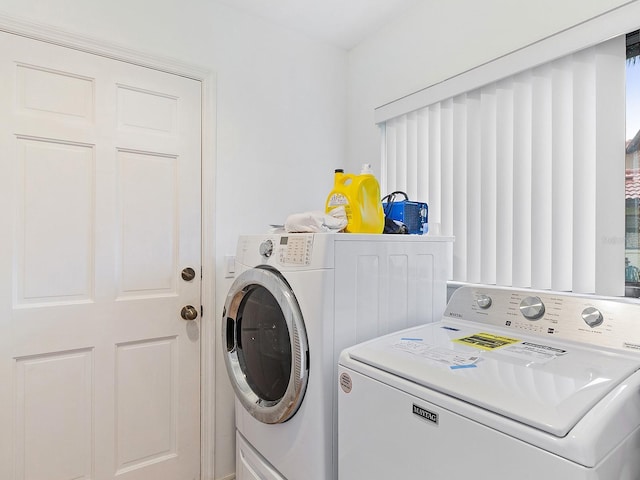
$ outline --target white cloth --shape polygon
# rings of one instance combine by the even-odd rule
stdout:
[[[287,232],[292,233],[310,233],[335,232],[343,230],[347,225],[347,219],[344,207],[340,206],[333,209],[328,213],[324,213],[319,211],[308,212],[292,214],[287,217],[284,227]]]

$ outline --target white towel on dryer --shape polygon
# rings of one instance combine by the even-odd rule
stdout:
[[[347,220],[345,208],[341,206],[333,209],[328,213],[317,211],[298,213],[289,215],[286,220],[284,227],[287,232],[292,233],[310,233],[337,232],[343,230],[347,225]]]

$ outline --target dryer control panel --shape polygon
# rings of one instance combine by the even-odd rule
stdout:
[[[311,262],[313,243],[313,236],[309,235],[300,236],[293,235],[291,236],[284,236],[280,237],[277,248],[278,256],[278,260],[281,265],[309,265]]]
[[[640,304],[625,300],[547,291],[520,290],[470,286],[465,286],[457,289],[451,297],[444,314],[445,318],[477,322],[519,332],[563,339],[640,353]]]

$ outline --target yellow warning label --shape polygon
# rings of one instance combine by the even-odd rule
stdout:
[[[516,343],[520,342],[520,340],[486,333],[477,333],[470,336],[452,340],[455,342],[474,347],[486,350],[492,350]]]

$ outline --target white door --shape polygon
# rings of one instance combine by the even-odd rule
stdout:
[[[191,480],[199,478],[200,440],[200,185],[201,85],[197,81],[5,33],[0,33],[0,382],[0,478],[4,480],[141,479]],[[181,308],[191,304],[199,316],[194,320],[181,319]],[[195,278],[183,280],[181,272],[191,266]]]

